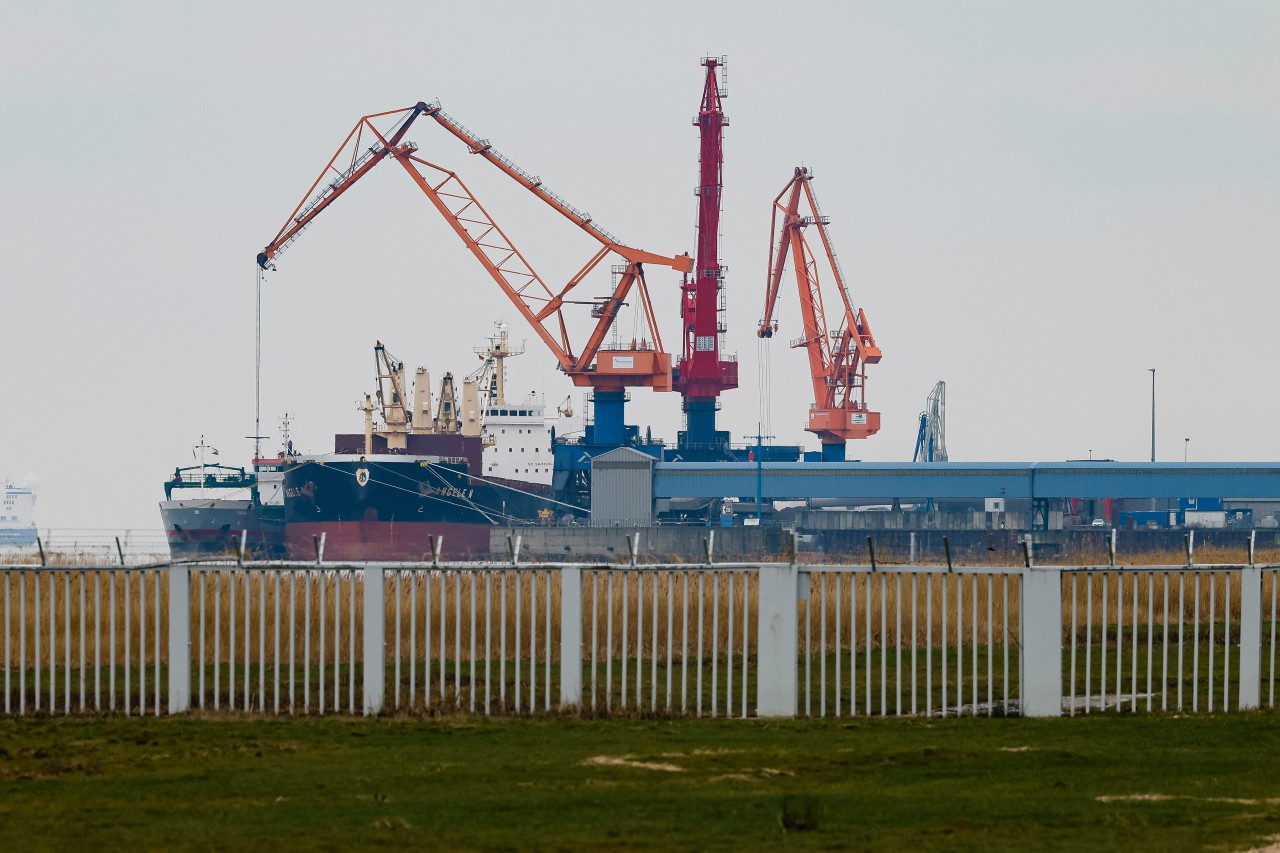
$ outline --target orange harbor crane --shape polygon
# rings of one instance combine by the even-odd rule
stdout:
[[[685,274],[693,270],[693,259],[686,255],[666,256],[628,246],[532,176],[442,110],[439,102],[419,102],[411,107],[362,116],[274,237],[257,257],[258,265],[266,270],[318,216],[381,161],[394,158],[430,201],[537,334],[575,385],[593,388],[596,405],[595,439],[600,444],[623,444],[627,433],[622,412],[628,387],[650,387],[657,391],[672,391],[672,358],[663,348],[644,274],[645,263],[663,265]],[[455,172],[422,158],[415,143],[404,139],[411,126],[420,117],[429,117],[467,146],[469,152],[485,159],[598,242],[601,246],[565,284],[552,287],[541,277]],[[605,349],[605,338],[627,298],[633,294],[644,317],[647,333],[619,348]],[[574,290],[611,255],[624,262],[612,266],[613,285],[609,294],[582,300]],[[564,310],[570,306],[588,306],[595,324],[581,348],[573,346]]]
[[[721,358],[722,336],[725,332],[724,273],[718,250],[723,179],[723,129],[729,122],[722,109],[722,99],[728,96],[725,83],[726,57],[704,57],[701,62],[706,71],[700,110],[693,122],[700,134],[700,180],[697,188],[698,206],[696,265],[693,276],[685,275],[682,282],[681,303],[683,350],[677,365],[674,389],[682,394],[686,424],[678,439],[678,451],[686,461],[726,459],[730,434],[716,430],[716,413],[720,393],[738,386],[738,363],[734,358]]]
[[[787,262],[790,257],[799,290],[803,335],[791,341],[792,348],[804,348],[808,355],[815,401],[810,410],[806,429],[820,437],[823,461],[839,461],[845,458],[845,440],[866,438],[879,431],[881,413],[868,410],[865,399],[866,365],[880,362],[881,354],[862,309],[854,307],[828,231],[829,218],[822,214],[811,185],[812,173],[807,167],[796,167],[792,178],[774,200],[771,233],[777,237],[770,250],[768,284],[763,315],[757,333],[762,338],[771,338],[778,327],[773,314]],[[804,233],[809,226],[817,229],[828,269],[832,273],[843,309],[838,328],[829,332],[819,278],[819,259],[811,250]],[[801,215],[801,197],[807,202],[807,215]]]

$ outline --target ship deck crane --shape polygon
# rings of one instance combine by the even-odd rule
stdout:
[[[870,437],[880,429],[880,413],[868,410],[865,399],[866,365],[880,362],[881,354],[862,309],[854,307],[827,229],[830,219],[822,214],[811,185],[812,173],[807,167],[795,167],[793,176],[774,201],[771,233],[777,236],[770,250],[768,282],[764,310],[757,333],[761,338],[771,338],[778,327],[773,314],[789,257],[798,283],[803,334],[790,342],[792,347],[807,350],[815,401],[811,406],[806,429],[820,437],[823,461],[844,460],[846,440]],[[842,308],[838,328],[830,330],[827,322],[819,279],[819,262],[803,234],[811,226],[819,235],[827,268],[834,277]],[[801,197],[807,202],[808,215],[801,215]]]
[[[405,450],[410,420],[407,406],[405,363],[394,358],[380,341],[376,341],[374,351],[376,386],[376,397],[383,421],[390,436],[388,446],[400,450]]]
[[[442,110],[439,102],[419,102],[413,106],[361,117],[275,236],[257,257],[259,267],[268,268],[301,234],[317,216],[384,159],[395,159],[422,191],[554,355],[559,366],[575,385],[593,388],[596,405],[596,441],[623,444],[626,434],[623,409],[628,387],[650,387],[659,392],[672,390],[671,356],[664,351],[644,276],[644,264],[659,264],[687,274],[694,266],[688,255],[666,256],[629,246],[597,224],[590,215],[577,209]],[[420,157],[417,144],[405,139],[410,127],[422,116],[429,117],[479,155],[598,242],[600,247],[564,285],[551,286],[538,273],[455,172]],[[647,333],[618,348],[605,348],[606,336],[629,296],[634,296],[644,317]],[[612,267],[615,281],[607,294],[583,300],[574,290],[611,255],[625,262]],[[596,323],[580,348],[572,343],[564,309],[570,306],[586,306]]]
[[[729,444],[729,432],[715,430],[719,394],[738,385],[738,362],[732,358],[721,358],[722,336],[725,332],[724,268],[718,255],[723,174],[723,129],[729,122],[722,109],[722,99],[728,96],[725,84],[726,57],[706,57],[700,62],[706,70],[700,110],[693,123],[699,128],[700,145],[697,234],[696,266],[692,275],[685,274],[681,287],[681,308],[683,347],[675,372],[674,389],[682,394],[687,427],[678,438],[679,452],[686,461],[724,458]]]

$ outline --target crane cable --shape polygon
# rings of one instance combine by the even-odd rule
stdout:
[[[758,420],[763,426],[763,433],[772,434],[771,415],[772,406],[771,402],[772,378],[771,349],[768,338],[757,338],[757,398],[759,402]]]

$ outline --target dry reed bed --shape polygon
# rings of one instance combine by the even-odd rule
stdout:
[[[235,659],[256,661],[275,661],[277,608],[281,659],[301,662],[309,644],[310,661],[320,662],[322,634],[325,661],[342,660],[359,660],[363,652],[364,586],[358,575],[329,569],[288,572],[220,569],[191,573],[192,654],[208,663]],[[507,658],[515,656],[518,636],[522,659],[558,660],[561,635],[559,572],[495,570],[463,573],[419,571],[388,574],[385,591],[388,658],[393,657],[398,629],[400,657],[424,656],[429,626],[432,658],[440,657],[442,626],[446,659],[470,660],[473,641],[477,658],[498,658],[505,632]],[[914,605],[916,643],[954,638],[959,623],[967,640],[976,624],[979,637],[1001,642],[1007,612],[1011,643],[1019,637],[1019,579],[997,572],[914,574],[904,568],[873,573],[811,572],[809,595],[799,614],[800,638],[818,646],[825,615],[825,646],[866,649],[868,624],[872,649],[897,642],[900,607],[903,642],[910,641]],[[752,572],[584,571],[582,633],[585,657],[606,655],[612,630],[612,655],[635,654],[639,641],[646,656],[666,657],[669,632],[673,660],[696,655],[701,635],[703,657],[742,653],[744,617],[749,655],[755,653],[759,590]],[[0,596],[6,604],[9,659],[16,665],[21,642],[19,613],[26,608],[25,642],[28,665],[34,654],[38,623],[41,660],[48,662],[51,595],[56,664],[64,663],[69,636],[72,665],[108,658],[111,614],[115,615],[115,654],[124,661],[127,619],[130,657],[137,659],[140,630],[145,629],[147,661],[154,662],[158,626],[160,662],[167,661],[168,579],[164,570],[102,571],[78,568],[70,571],[6,572],[0,577]],[[1162,623],[1166,605],[1164,572],[1064,574],[1064,627],[1071,626],[1073,597],[1078,632],[1091,608],[1094,627],[1121,622],[1132,631],[1136,600],[1138,625]],[[1184,621],[1232,621],[1239,618],[1240,576],[1201,571],[1196,575],[1168,575],[1169,622]],[[1263,621],[1268,621],[1277,572],[1263,574]],[[84,645],[79,642],[82,606],[85,620]],[[1166,555],[1147,564],[1173,563]]]

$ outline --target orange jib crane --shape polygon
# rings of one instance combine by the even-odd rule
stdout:
[[[866,366],[880,362],[881,354],[862,309],[854,307],[828,231],[829,218],[822,214],[811,185],[812,173],[807,167],[796,167],[792,178],[774,200],[771,234],[777,236],[770,249],[769,274],[764,310],[757,334],[764,339],[772,337],[777,328],[773,313],[789,258],[793,267],[799,290],[803,335],[791,341],[792,348],[804,348],[808,356],[815,401],[809,412],[807,430],[820,437],[823,461],[844,460],[846,440],[871,437],[880,429],[880,413],[868,410],[865,398]],[[828,327],[819,277],[819,259],[810,248],[804,233],[810,226],[818,232],[826,268],[833,276],[843,309],[838,326],[833,332]],[[808,213],[801,215],[802,196]]]
[[[439,102],[419,102],[413,106],[361,117],[277,233],[257,257],[258,264],[266,270],[318,216],[379,163],[389,158],[397,160],[555,356],[561,370],[578,386],[591,387],[609,396],[622,398],[627,387],[650,387],[658,391],[672,390],[671,356],[664,351],[644,276],[644,264],[660,264],[684,273],[692,270],[694,260],[686,255],[666,256],[628,246],[548,188],[442,110]],[[423,115],[432,119],[468,146],[469,152],[485,159],[598,242],[601,246],[565,284],[552,287],[542,278],[456,173],[419,156],[417,144],[405,139],[410,127]],[[628,298],[633,296],[645,318],[645,333],[620,346],[604,347],[606,336]],[[575,291],[611,255],[623,262],[612,265],[613,283],[608,294],[582,300]],[[568,306],[588,306],[595,324],[582,347],[574,347],[564,312]]]

